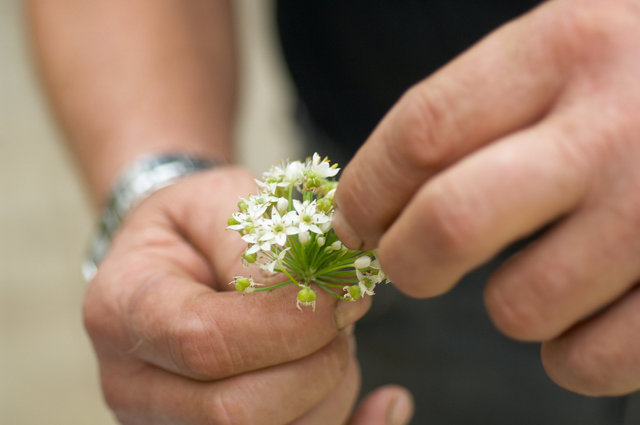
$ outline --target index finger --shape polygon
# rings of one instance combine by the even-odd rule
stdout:
[[[558,57],[560,48],[551,49],[547,18],[553,14],[554,2],[501,28],[433,75],[410,89],[383,119],[343,172],[335,197],[334,205],[337,211],[333,221],[335,230],[345,244],[352,248],[370,249],[376,246],[380,238],[415,192],[427,179],[471,152],[494,140],[537,121],[551,106],[564,82],[564,61]]]
[[[122,356],[131,356],[178,374],[201,380],[212,380],[295,360],[313,353],[333,340],[339,331],[362,316],[368,308],[370,301],[339,302],[327,294],[319,293],[316,311],[298,311],[295,304],[297,288],[287,287],[271,291],[244,295],[237,292],[217,292],[205,284],[196,282],[183,273],[167,268],[161,257],[150,257],[141,252],[129,255],[128,260],[136,266],[119,263],[116,267],[128,270],[145,270],[142,274],[130,275],[117,285],[110,280],[110,276],[118,276],[107,262],[99,271],[88,292],[85,313],[86,326],[97,344],[109,344],[99,350]],[[115,286],[132,288],[124,295]]]

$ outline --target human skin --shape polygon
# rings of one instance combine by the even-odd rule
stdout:
[[[351,326],[368,310],[370,300],[342,304],[320,293],[315,313],[297,311],[290,289],[243,296],[228,285],[235,275],[246,273],[239,261],[245,246],[235,232],[225,232],[227,219],[236,208],[238,198],[256,190],[252,174],[240,167],[227,165],[183,179],[151,195],[129,213],[87,291],[82,312],[98,358],[104,397],[122,424],[343,424],[406,424],[413,408],[408,391],[396,386],[382,387],[353,410],[359,389],[359,373]],[[31,34],[42,78],[55,114],[83,174],[95,208],[101,208],[117,175],[141,154],[183,153],[227,163],[233,162],[232,136],[235,98],[235,48],[230,3],[222,1],[137,0],[133,1],[33,0],[27,3]]]
[[[498,29],[430,77],[413,86],[386,115],[344,171],[335,197],[336,215],[333,226],[348,247],[379,248],[379,261],[396,287],[414,297],[434,297],[451,289],[464,274],[485,262],[512,243],[541,231],[540,235],[498,269],[485,288],[485,306],[498,329],[517,340],[542,342],[541,360],[549,376],[561,386],[586,395],[621,395],[640,389],[640,291],[640,135],[640,2],[633,0],[558,0],[548,2]]]

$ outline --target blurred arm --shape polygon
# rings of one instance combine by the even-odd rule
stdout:
[[[146,0],[124,1],[102,0],[29,0],[27,4],[32,37],[43,80],[56,117],[87,181],[95,207],[103,203],[114,178],[121,169],[142,153],[185,152],[207,158],[230,161],[232,155],[231,138],[234,111],[236,62],[231,7],[227,0]]]

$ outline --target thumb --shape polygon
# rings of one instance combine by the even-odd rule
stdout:
[[[362,401],[348,423],[348,425],[408,425],[413,415],[414,406],[412,394],[406,389],[402,387],[394,385],[388,385],[375,390]]]

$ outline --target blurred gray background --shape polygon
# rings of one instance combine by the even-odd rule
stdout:
[[[29,56],[28,37],[19,0],[0,0],[0,425],[63,424],[103,425],[115,423],[102,401],[92,349],[82,327],[80,310],[85,285],[80,275],[80,265],[94,221],[77,174],[45,106]],[[296,133],[289,119],[291,106],[290,89],[283,75],[271,28],[270,1],[237,0],[238,34],[242,50],[242,77],[241,105],[237,133],[240,160],[258,173],[284,157],[297,157]]]

